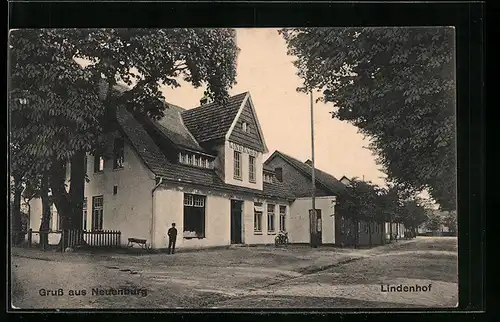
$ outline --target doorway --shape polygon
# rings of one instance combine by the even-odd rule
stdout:
[[[314,213],[312,209],[309,210],[310,220],[310,236],[311,244],[314,248],[315,247],[322,245],[322,218],[321,209],[316,209],[316,213],[314,216],[313,212]]]
[[[242,244],[242,213],[243,201],[237,200],[231,200],[231,233],[230,231],[231,244]]]

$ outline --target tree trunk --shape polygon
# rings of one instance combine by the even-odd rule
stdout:
[[[48,245],[48,233],[50,229],[49,225],[50,223],[51,212],[50,207],[50,202],[48,192],[49,188],[48,179],[48,174],[46,173],[42,176],[41,183],[40,196],[42,203],[42,217],[39,229],[40,233],[40,245]]]
[[[372,245],[372,232],[371,227],[372,222],[368,222],[368,226],[369,242],[369,246],[371,249]]]
[[[11,231],[12,245],[19,245],[24,237],[24,235],[21,230],[22,230],[22,221],[20,207],[21,207],[22,185],[21,181],[23,176],[15,175],[14,178],[14,198],[11,211],[11,216],[12,222]]]
[[[66,176],[66,170],[63,161],[57,160],[53,160],[51,167],[51,174],[50,187],[52,194],[54,203],[57,209],[59,217],[60,223],[59,229],[64,231],[72,228],[72,209],[68,192],[67,193],[65,184]],[[68,244],[68,234],[62,234],[59,244],[60,248]]]
[[[65,186],[66,177],[66,170],[62,161],[53,161],[51,187],[53,196],[60,218],[60,229],[64,231],[71,230],[76,230],[81,231],[83,223],[83,209],[85,178],[85,152],[78,152],[71,158],[70,171],[70,188],[68,193]],[[82,234],[77,235],[78,239],[74,240],[75,244],[70,246],[86,245]],[[59,245],[60,247],[67,246],[69,234],[65,233],[61,239]]]
[[[83,232],[83,209],[85,182],[86,171],[85,166],[85,152],[77,152],[71,160],[71,182],[69,194],[70,198],[70,203],[72,207],[72,216],[71,220],[73,229],[78,231],[75,241],[75,246],[87,245],[84,239]]]
[[[391,243],[393,239],[393,224],[391,220],[390,224],[389,235],[390,233],[390,237],[389,239]]]
[[[72,207],[72,216],[71,220],[72,224],[72,229],[81,230],[83,225],[83,205],[84,199],[85,177],[85,152],[77,152],[71,160],[71,182],[69,194],[70,199],[70,203]]]
[[[357,249],[359,245],[359,223],[356,219],[355,222],[355,228],[354,226],[355,233],[354,248]]]

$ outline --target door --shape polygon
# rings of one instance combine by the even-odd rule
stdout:
[[[316,213],[315,215],[312,209],[309,210],[310,222],[310,235],[311,245],[314,247],[318,246],[322,244],[322,226],[321,211],[320,209],[316,209]]]
[[[231,234],[230,232],[231,238],[231,244],[241,244],[242,242],[242,209],[243,201],[233,200],[231,200]]]
[[[316,211],[316,221],[317,225],[316,238],[316,245],[322,245],[322,216],[321,211],[322,210],[318,209]]]

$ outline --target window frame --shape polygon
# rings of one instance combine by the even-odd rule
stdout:
[[[93,172],[96,173],[101,173],[104,171],[105,165],[105,161],[100,152],[96,151],[94,154],[94,167]],[[102,169],[101,167],[102,165]]]
[[[93,196],[92,199],[92,231],[101,231],[103,230],[103,226],[104,204],[104,200],[103,195],[99,195],[97,196]],[[96,215],[96,211],[100,211],[100,215]],[[101,200],[100,205],[96,201]]]
[[[254,203],[254,232],[256,234],[262,234],[262,223],[263,211],[257,211],[255,208],[256,206],[261,207],[262,207],[262,203]]]
[[[279,217],[280,215],[279,224],[279,230],[282,231],[286,231],[286,216],[287,206],[283,205],[280,205],[279,208]]]
[[[249,182],[254,183],[256,183],[256,157],[251,155],[249,155]],[[253,159],[253,163],[252,161]]]
[[[188,193],[184,193],[183,204],[183,239],[202,239],[206,238],[206,199],[207,197],[203,195],[192,194]],[[186,236],[186,232],[193,230],[186,230],[186,216],[194,216],[198,214],[201,214],[201,223],[202,231],[199,233],[195,231],[196,236]]]
[[[123,169],[125,160],[124,158],[125,154],[125,143],[123,138],[115,138],[113,148],[113,168],[114,170]]]
[[[276,206],[275,204],[267,204],[267,231],[269,234],[273,234],[276,233],[276,218],[275,214]],[[270,224],[271,222],[271,226]]]
[[[238,180],[242,180],[243,175],[242,170],[242,153],[238,151],[234,150],[233,153],[233,178]],[[238,169],[238,173],[237,171]]]
[[[87,197],[84,197],[84,200],[82,206],[82,215],[83,219],[82,226],[83,230],[87,230],[87,226],[88,220],[87,215],[88,217],[87,201],[88,203]]]

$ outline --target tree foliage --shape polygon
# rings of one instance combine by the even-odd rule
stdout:
[[[412,197],[408,196],[406,189],[400,187],[396,185],[391,185],[386,188],[379,187],[371,183],[354,178],[346,188],[345,192],[339,196],[339,201],[336,207],[336,211],[340,216],[353,222],[355,226],[360,222],[371,223],[399,223],[404,224],[406,229],[415,231],[417,227],[427,220],[428,205],[422,200],[414,196]],[[356,242],[359,238],[356,227],[354,228]],[[371,242],[371,231],[369,231],[370,235]]]
[[[451,212],[447,212],[442,219],[443,225],[451,232],[457,232],[458,227],[457,218],[457,212],[455,211],[449,211]]]
[[[378,221],[377,215],[379,214],[376,210],[377,199],[378,195],[376,186],[367,182],[353,178],[343,194],[339,198],[339,202],[336,208],[336,210],[340,215],[351,218],[355,221]]]
[[[439,231],[443,224],[443,219],[441,215],[435,212],[429,212],[427,219],[425,222],[425,227],[433,232]]]
[[[427,220],[427,215],[428,209],[424,206],[420,204],[418,200],[404,200],[400,213],[399,222],[403,223],[407,229],[417,230],[415,229],[419,226]]]
[[[390,181],[404,185],[416,191],[427,189],[443,209],[456,209],[456,160],[455,137],[455,80],[454,33],[452,28],[293,28],[280,30],[288,44],[288,53],[298,58],[294,63],[298,70],[298,74],[304,81],[304,86],[297,90],[306,91],[314,89],[323,91],[322,101],[334,103],[335,109],[332,113],[334,117],[349,122],[358,128],[360,132],[371,139],[370,147],[378,156],[378,162],[382,165]]]

